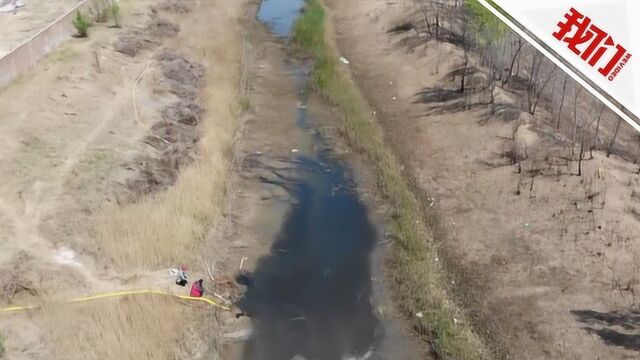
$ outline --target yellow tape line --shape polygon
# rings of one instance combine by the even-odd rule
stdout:
[[[148,289],[143,290],[133,290],[98,294],[90,296],[78,298],[66,301],[67,304],[85,302],[108,298],[148,294],[168,296],[186,300],[204,302],[208,304],[222,309],[228,311],[231,309],[224,305],[219,304],[211,299],[204,297],[194,297],[182,295],[178,295],[158,290]],[[32,310],[40,308],[40,306],[13,306],[11,307],[1,308],[0,312],[14,312]]]

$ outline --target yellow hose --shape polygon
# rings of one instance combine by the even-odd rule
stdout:
[[[74,303],[87,302],[107,298],[128,296],[149,294],[156,295],[170,296],[173,297],[186,300],[204,302],[210,305],[229,311],[229,307],[220,304],[211,299],[204,297],[195,297],[173,294],[163,291],[151,289],[145,289],[141,290],[134,290],[104,293],[68,300],[69,301],[64,302],[70,304]],[[10,307],[0,308],[0,313],[9,312],[15,312],[39,309],[41,306],[12,306]]]

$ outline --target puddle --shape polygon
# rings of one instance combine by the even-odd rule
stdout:
[[[290,33],[294,23],[304,6],[305,0],[263,0],[258,11],[258,20],[267,25],[273,34],[279,37],[288,37]]]
[[[366,208],[359,199],[351,170],[347,165],[333,157],[309,118],[306,99],[309,64],[299,64],[289,58],[286,65],[292,75],[299,94],[298,105],[290,109],[297,114],[295,126],[306,131],[308,145],[291,153],[295,176],[278,178],[271,182],[282,186],[295,199],[274,241],[269,254],[258,260],[253,273],[243,279],[248,284],[245,296],[236,304],[245,312],[251,314],[254,328],[251,337],[246,343],[242,358],[248,360],[323,360],[368,359],[374,356],[374,348],[382,333],[380,322],[376,319],[371,301],[372,293],[370,258],[377,239],[376,231],[368,216]],[[260,7],[258,19],[268,25],[276,36],[286,38],[303,5],[303,0],[265,0]]]

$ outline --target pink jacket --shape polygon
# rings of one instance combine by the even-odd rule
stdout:
[[[204,291],[203,287],[198,283],[200,282],[194,282],[192,285],[190,293],[191,298],[192,297],[202,297],[204,292]]]

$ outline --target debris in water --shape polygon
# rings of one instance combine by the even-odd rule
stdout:
[[[240,329],[234,332],[228,333],[223,334],[222,337],[225,339],[233,341],[243,341],[248,340],[251,336],[253,332],[251,328],[247,326],[247,328]]]
[[[340,62],[346,65],[349,65],[349,61],[344,57],[340,57]]]
[[[242,270],[243,266],[245,261],[248,260],[248,257],[242,257],[239,267],[239,270]]]
[[[294,148],[294,149],[291,150],[292,153],[296,153],[300,151],[299,150]]]
[[[300,317],[296,317],[288,319],[288,321],[299,321],[306,320],[306,317],[302,316]]]

